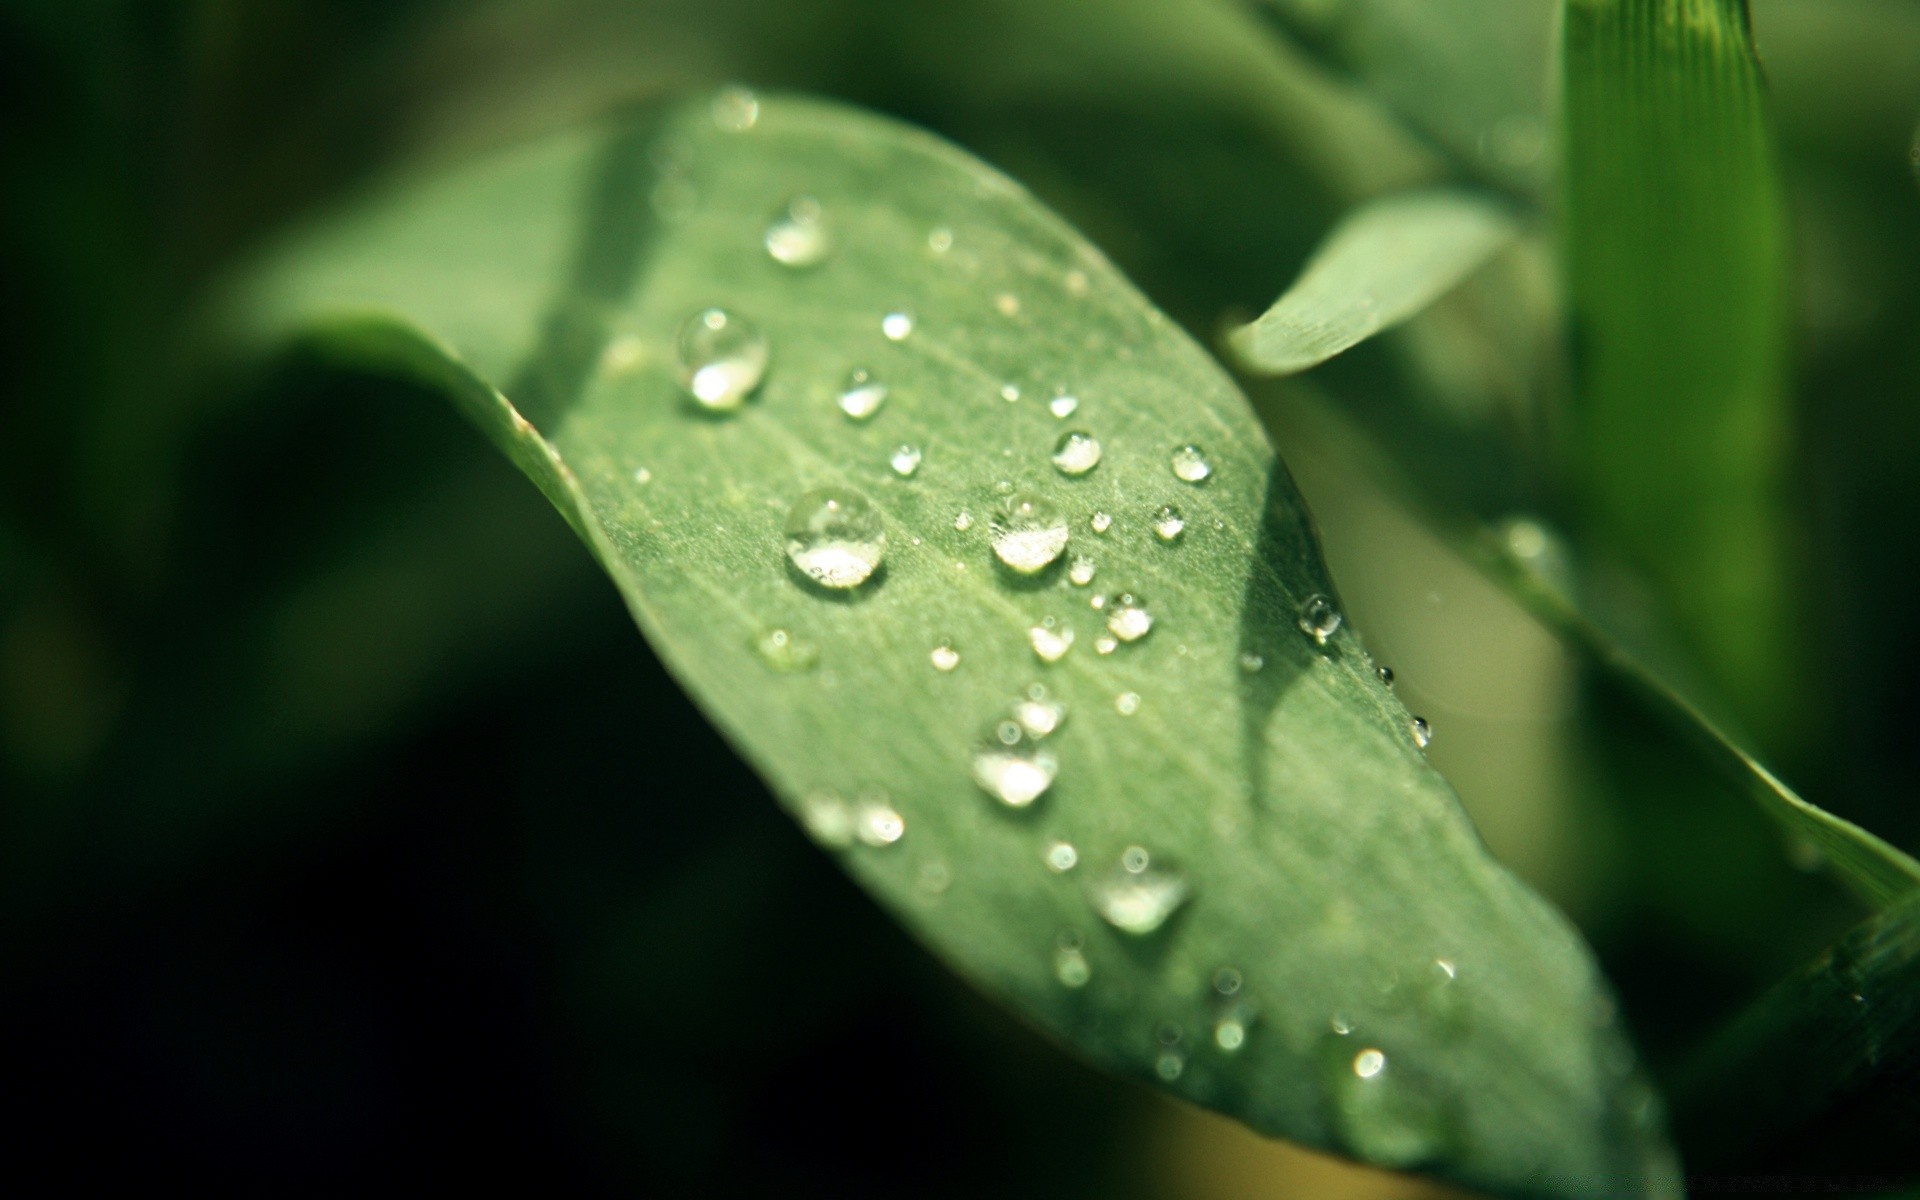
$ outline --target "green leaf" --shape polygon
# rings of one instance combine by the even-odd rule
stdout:
[[[1743,0],[1571,0],[1564,13],[1566,223],[1578,379],[1568,440],[1584,530],[1660,587],[1679,628],[1748,723],[1774,738],[1787,735],[1796,647],[1784,513],[1789,437],[1785,346],[1789,315],[1782,200]]]
[[[1294,284],[1258,319],[1232,333],[1230,341],[1240,360],[1251,370],[1274,374],[1293,374],[1310,368],[1411,317],[1462,280],[1514,237],[1514,225],[1501,207],[1468,193],[1437,190],[1403,194],[1372,202],[1344,219],[1319,247]]]
[[[546,140],[380,196],[289,243],[239,295],[235,311],[258,339],[298,330],[344,362],[407,375],[448,393],[554,501],[603,564],[669,668],[786,806],[887,909],[968,979],[1094,1061],[1289,1138],[1499,1191],[1535,1195],[1675,1195],[1670,1153],[1587,951],[1565,922],[1489,858],[1354,634],[1312,599],[1333,594],[1306,514],[1245,401],[1219,367],[1090,247],[1011,182],[928,135],[827,104],[726,93],[719,100]],[[796,497],[826,486],[870,499],[888,535],[884,566],[859,588],[821,589],[788,564],[782,529]],[[707,412],[689,398],[675,349],[689,318],[715,305],[761,326],[771,346],[766,382],[736,412]],[[1057,761],[1057,779],[1027,808],[1005,805],[977,785],[978,759],[1037,683],[1068,715],[1037,750]],[[996,562],[989,527],[1009,488],[1059,507],[1072,543],[1047,571],[1018,576]],[[762,237],[802,193],[815,199],[831,251],[800,270],[770,259]],[[1154,625],[1133,643],[1102,645],[1123,591],[1142,598]],[[1099,465],[1069,479],[1049,459],[1069,430],[1099,437]],[[877,413],[856,422],[835,401],[854,369],[889,389]],[[1050,666],[1029,645],[1035,627],[1075,643]],[[1176,451],[1203,446],[1208,478],[1176,477]],[[1179,508],[1185,531],[1166,542],[1152,528],[1166,504]],[[906,478],[888,460],[908,442],[925,456]],[[1086,588],[1064,566],[1079,554],[1098,572]],[[1058,388],[1077,398],[1066,420],[1051,411]],[[635,730],[635,754],[673,754]]]

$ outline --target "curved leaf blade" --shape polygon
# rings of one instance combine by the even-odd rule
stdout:
[[[1264,374],[1286,375],[1304,371],[1413,316],[1471,274],[1514,237],[1514,223],[1500,206],[1472,194],[1447,189],[1400,194],[1370,203],[1346,218],[1330,233],[1292,285],[1262,316],[1231,334],[1230,345],[1246,368]]]
[[[1307,515],[1242,396],[1210,358],[1019,187],[931,137],[834,106],[789,99],[759,101],[749,122],[736,94],[719,125],[702,105],[545,141],[396,192],[311,233],[268,263],[236,311],[264,338],[299,329],[348,361],[437,381],[542,486],[596,552],[670,669],[787,806],[878,899],[960,972],[1093,1060],[1283,1136],[1501,1191],[1543,1195],[1672,1195],[1671,1160],[1587,952],[1566,923],[1489,859],[1350,629],[1317,641],[1297,625],[1302,603],[1332,593]],[[884,572],[852,595],[830,596],[796,582],[782,554],[782,518],[798,494],[824,484],[858,489],[882,512],[890,540]],[[740,412],[716,418],[685,395],[673,347],[687,317],[715,303],[760,323],[772,345],[768,380]],[[1061,765],[1052,788],[1020,812],[990,800],[970,778],[975,745],[1037,681],[1070,713],[1045,744]],[[1013,579],[995,564],[986,529],[1005,482],[1058,503],[1099,574],[1090,589],[1054,573]],[[767,257],[762,233],[796,194],[818,199],[834,248],[821,264],[793,271]],[[1152,933],[1126,933],[1127,861],[1134,846],[1188,895]],[[1144,596],[1156,619],[1149,636],[1099,654],[1104,616],[1088,595],[1124,590]],[[1062,430],[1084,427],[1105,446],[1095,470],[1063,479],[1048,458]],[[849,420],[834,395],[856,367],[890,388],[870,421]],[[1077,641],[1056,664],[1037,662],[1028,632],[1051,617]],[[1213,473],[1197,484],[1175,477],[1170,456],[1187,441],[1204,445]],[[1162,504],[1181,508],[1186,530],[1166,543],[1150,527]],[[910,440],[925,457],[909,477],[889,467],[890,449]],[[884,803],[905,823],[903,835],[858,822]],[[1064,383],[1079,406],[1065,422],[1044,401]],[[911,333],[883,332],[887,312],[912,312]],[[951,671],[929,662],[943,640],[960,654]]]

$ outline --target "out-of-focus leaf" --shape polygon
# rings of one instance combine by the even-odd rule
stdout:
[[[1294,1139],[1516,1195],[1673,1195],[1671,1159],[1587,954],[1567,924],[1489,859],[1351,630],[1339,628],[1307,514],[1242,397],[1213,362],[1074,234],[1003,177],[926,135],[830,105],[729,93],[706,103],[553,138],[382,196],[291,243],[241,295],[237,312],[265,339],[300,329],[331,354],[447,392],[572,520],[675,675],[793,813],[885,906],[964,975],[1095,1061]],[[797,498],[825,486],[868,497],[888,537],[884,565],[861,586],[832,592],[808,581],[782,531]],[[770,364],[763,383],[736,412],[707,412],[689,398],[675,346],[712,305],[764,329]],[[996,515],[1024,493],[1059,511],[1071,543],[1052,567],[1021,575],[995,561]],[[1099,463],[1075,475],[1050,460],[1065,431],[1098,437]],[[856,369],[887,396],[865,420],[841,392]],[[1024,807],[993,798],[1039,777],[1052,783]]]
[[[1748,723],[1774,738],[1785,736],[1797,653],[1785,532],[1787,292],[1781,193],[1743,0],[1572,0],[1565,8],[1566,217],[1577,391],[1567,439],[1584,530],[1658,586],[1681,632]]]
[[[1514,237],[1514,223],[1501,207],[1473,194],[1451,191],[1421,191],[1374,201],[1343,220],[1319,247],[1294,284],[1258,319],[1231,334],[1231,344],[1244,366],[1261,373],[1288,374],[1304,371],[1411,317],[1463,279]]]

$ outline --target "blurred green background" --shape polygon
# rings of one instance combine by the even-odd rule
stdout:
[[[950,979],[811,848],[677,692],[564,522],[437,397],[300,360],[234,365],[195,318],[221,277],[280,229],[390,170],[419,170],[644,98],[728,79],[832,94],[925,124],[1027,182],[1206,343],[1274,298],[1343,210],[1381,191],[1448,178],[1499,190],[1533,213],[1533,236],[1428,314],[1296,383],[1250,388],[1320,521],[1351,618],[1438,733],[1433,750],[1501,858],[1566,908],[1595,942],[1658,1073],[1768,982],[1830,942],[1856,914],[1675,739],[1610,690],[1430,531],[1435,519],[1570,512],[1553,465],[1570,375],[1552,231],[1552,3],[1474,0],[1463,8],[1502,36],[1411,74],[1370,76],[1350,54],[1354,3],[662,0],[324,0],[33,3],[0,3],[4,425],[0,495],[0,1063],[31,1112],[10,1132],[15,1169],[57,1165],[63,1179],[240,1187],[484,1181],[575,1192],[1180,1196],[1423,1195],[1422,1187],[1281,1149],[1081,1068]],[[1787,711],[1746,715],[1761,754],[1810,798],[1912,850],[1920,841],[1909,682],[1920,667],[1911,585],[1920,570],[1920,7],[1902,0],[1753,0],[1792,216],[1794,326],[1790,501],[1784,514],[1798,633],[1773,652]],[[1769,1163],[1822,1166],[1831,1132],[1813,1128],[1772,1148]],[[1432,499],[1412,503],[1381,461]]]

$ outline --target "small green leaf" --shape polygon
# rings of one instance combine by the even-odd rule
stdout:
[[[1785,503],[1790,439],[1786,347],[1789,313],[1783,212],[1767,116],[1743,0],[1572,0],[1564,10],[1566,222],[1577,380],[1568,439],[1584,534],[1658,585],[1679,629],[1748,724],[1775,739],[1791,736],[1792,671],[1801,643],[1793,619]]]
[[[1676,1194],[1671,1158],[1589,955],[1569,925],[1490,859],[1336,606],[1308,517],[1243,398],[1215,362],[1018,186],[929,136],[832,105],[727,92],[716,101],[543,141],[381,196],[304,236],[266,264],[235,310],[263,339],[298,330],[348,364],[409,375],[446,392],[537,482],[591,546],[670,669],[787,807],[879,901],[963,975],[1092,1060],[1292,1139],[1502,1192],[1552,1196]],[[672,754],[635,729],[635,754]]]
[[[1258,319],[1234,332],[1230,343],[1245,367],[1264,374],[1293,374],[1310,368],[1411,317],[1461,281],[1514,236],[1513,222],[1499,206],[1468,193],[1439,190],[1402,194],[1371,203],[1343,220],[1321,245],[1293,285]]]

